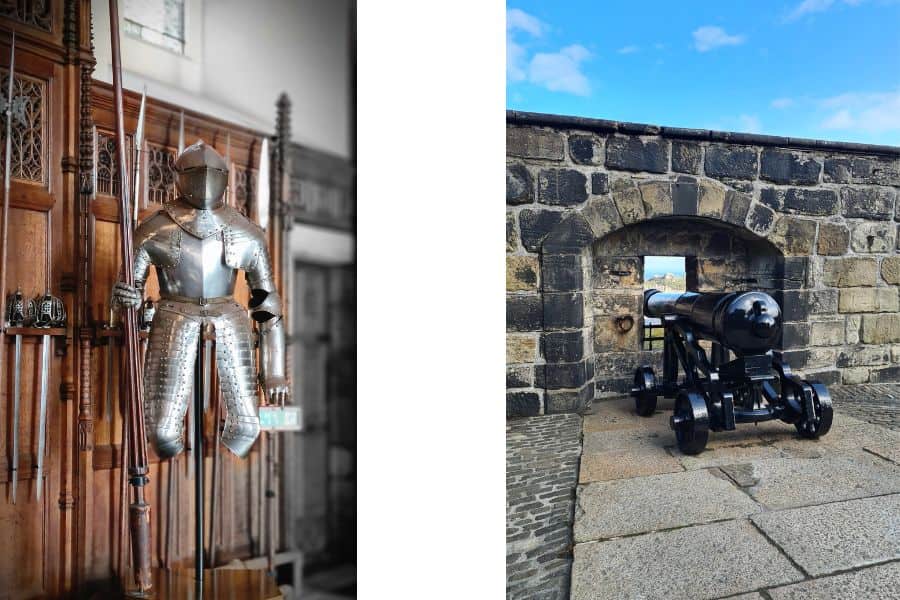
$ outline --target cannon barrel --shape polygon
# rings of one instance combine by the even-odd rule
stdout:
[[[777,341],[781,328],[781,310],[776,301],[769,295],[759,291],[747,292],[701,293],[694,292],[668,293],[653,289],[645,291],[644,314],[651,317],[663,317],[667,315],[676,315],[685,319],[691,324],[695,333],[700,337],[720,343],[739,355],[762,353],[772,349]]]

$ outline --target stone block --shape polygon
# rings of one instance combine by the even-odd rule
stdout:
[[[535,383],[536,387],[550,390],[569,389],[578,388],[585,384],[586,380],[586,366],[584,362],[579,362],[575,363],[550,363],[535,366]]]
[[[846,324],[843,319],[834,321],[814,321],[811,323],[810,336],[810,345],[817,346],[830,346],[841,345],[845,343],[845,330]]]
[[[824,162],[824,168],[823,181],[827,183],[850,183],[851,179],[851,163],[849,158],[826,158]]]
[[[782,359],[795,370],[800,370],[805,368],[810,363],[811,351],[806,349],[801,350],[786,350],[782,352]]]
[[[890,366],[890,367],[875,369],[871,369],[870,379],[871,383],[897,383],[900,379],[900,366]]]
[[[612,169],[634,171],[642,171],[656,173],[667,173],[669,163],[668,144],[665,140],[655,139],[644,141],[637,137],[630,136],[624,137],[617,136],[608,138],[606,149],[606,167]]]
[[[605,173],[596,172],[591,174],[591,194],[598,195],[607,194],[609,191],[609,176]]]
[[[544,291],[577,291],[583,288],[583,276],[582,257],[578,254],[560,254],[546,253],[542,258],[540,269]]]
[[[895,600],[900,586],[900,561],[832,576],[814,579],[791,585],[769,589],[767,592],[771,600],[806,600],[814,598],[818,600]]]
[[[539,262],[537,256],[530,256],[512,255],[507,257],[506,264],[506,287],[507,291],[538,291],[538,275],[540,268]]]
[[[571,134],[568,139],[569,154],[573,162],[577,164],[588,165],[597,165],[602,164],[602,142],[600,138],[591,135]]]
[[[900,529],[897,525],[897,516],[900,512],[900,494],[876,498],[864,498],[850,501],[791,510],[752,515],[750,519],[807,572],[814,576],[852,569],[900,558]]]
[[[610,352],[634,350],[638,350],[641,337],[640,315],[636,314],[624,314],[620,315],[595,315],[594,320],[594,352]]]
[[[722,217],[725,221],[738,226],[744,227],[751,204],[751,196],[745,193],[741,193],[730,190],[726,192],[725,207]]]
[[[531,127],[508,127],[506,131],[506,152],[508,156],[514,156],[525,158],[560,161],[564,159],[564,144],[562,135],[556,131]]]
[[[522,388],[529,388],[533,386],[534,376],[534,367],[531,365],[515,365],[507,367],[506,382],[507,389]]]
[[[757,149],[752,147],[717,144],[712,144],[706,148],[705,165],[705,175],[717,178],[754,179],[757,173],[758,154]]]
[[[756,500],[772,510],[821,504],[884,494],[900,492],[900,479],[895,471],[896,467],[861,451],[850,451],[846,454],[828,453],[821,458],[811,459],[786,458],[763,460],[744,464],[721,467],[731,478],[742,483],[750,483],[746,491]]]
[[[539,172],[538,187],[538,201],[543,204],[561,206],[575,206],[587,200],[587,178],[585,174],[571,169],[544,169]]]
[[[826,369],[824,370],[816,370],[818,371],[807,370],[805,374],[806,378],[811,381],[816,381],[828,386],[841,384],[841,375],[839,370],[835,369]]]
[[[784,201],[784,190],[780,190],[775,188],[762,188],[760,191],[759,202],[775,210],[782,210]]]
[[[698,184],[694,178],[683,176],[679,176],[678,180],[672,184],[672,206],[673,214],[680,215],[694,216],[698,214],[699,194]]]
[[[582,293],[544,293],[543,298],[543,327],[548,330],[559,329],[580,329],[584,327],[584,303]]]
[[[533,363],[536,357],[537,339],[535,335],[508,334],[506,337],[506,361],[508,364],[523,363]]]
[[[826,285],[841,287],[875,286],[877,282],[878,274],[878,267],[877,260],[873,257],[847,257],[843,258],[827,259],[824,264],[823,279]]]
[[[622,228],[622,221],[615,203],[613,199],[607,196],[597,198],[593,198],[589,201],[582,214],[593,230],[594,236],[598,239],[608,233]]]
[[[507,212],[506,219],[506,252],[511,253],[517,251],[519,240],[518,229],[516,226],[516,217],[515,213]]]
[[[862,253],[883,253],[892,251],[895,243],[895,227],[892,223],[872,222],[862,222],[854,225],[851,234],[851,247],[855,252]]]
[[[698,215],[708,217],[719,219],[723,218],[725,210],[725,201],[727,188],[710,180],[703,179],[699,184],[698,189]]]
[[[846,253],[849,245],[850,233],[848,228],[844,225],[839,223],[821,222],[819,225],[819,233],[817,247],[817,254],[824,255],[838,256]]]
[[[525,165],[519,164],[509,164],[506,169],[506,203],[509,205],[517,205],[530,203],[534,203],[534,186],[533,177]]]
[[[900,298],[898,298],[897,288],[889,287],[879,288],[849,288],[841,289],[838,304],[838,312],[847,313],[888,312],[900,310]]]
[[[864,366],[874,366],[885,365],[890,362],[890,348],[884,347],[861,345],[857,345],[845,349],[839,352],[836,362],[836,366],[840,368]]]
[[[570,213],[560,224],[553,228],[549,234],[543,239],[542,250],[545,254],[550,253],[557,253],[564,254],[579,253],[594,240],[594,234],[590,225],[580,213]]]
[[[692,174],[699,174],[700,170],[701,156],[701,148],[698,144],[689,142],[672,141],[672,170],[676,172]]]
[[[900,314],[896,313],[891,313],[887,314],[869,314],[863,315],[860,333],[862,343],[869,344],[883,344],[900,342]]]
[[[782,184],[816,185],[823,166],[814,158],[790,151],[772,148],[766,148],[762,150],[760,161],[760,179]]]
[[[545,400],[546,404],[545,409],[546,414],[575,413],[584,411],[590,408],[594,393],[594,386],[592,382],[577,390],[547,390],[545,394]]]
[[[734,520],[724,522],[614,539],[597,543],[577,544],[574,549],[571,595],[572,600],[597,600],[633,598],[665,598],[669,600],[694,600],[700,598],[715,598],[803,580],[804,576],[746,520]],[[753,568],[747,568],[747,562],[735,560],[734,556],[753,556]]]
[[[541,335],[541,347],[543,356],[548,363],[555,363],[566,362],[571,363],[580,361],[584,356],[584,335],[581,330],[568,332],[548,332]]]
[[[853,157],[851,165],[852,178],[854,183],[872,184],[890,186],[900,186],[900,159],[896,158],[873,158]]]
[[[638,185],[642,198],[645,217],[650,218],[661,216],[669,216],[673,214],[672,185],[669,181],[648,181],[642,182]]]
[[[855,344],[859,343],[859,332],[861,325],[861,315],[848,315],[846,318],[846,342],[849,344]]]
[[[896,193],[892,188],[866,187],[846,187],[841,190],[843,206],[842,214],[846,217],[853,218],[862,218],[878,220],[890,220],[894,214],[895,197]]]
[[[781,295],[782,314],[785,321],[806,321],[810,315],[832,314],[837,312],[838,304],[838,292],[833,289],[824,289],[820,290],[786,290]]]
[[[838,196],[833,190],[819,189],[790,188],[785,192],[783,209],[790,211],[795,211],[799,213],[816,216],[827,216],[836,214],[838,205]]]
[[[623,224],[627,225],[645,219],[644,207],[640,191],[634,181],[628,178],[614,178],[611,183],[611,193],[617,208]]]
[[[526,250],[533,252],[539,251],[543,240],[562,220],[565,213],[558,211],[523,209],[519,214],[519,226],[521,234],[521,241]]]
[[[812,253],[813,247],[815,242],[817,225],[815,221],[788,216],[780,217],[769,235],[770,240],[787,255],[793,255],[806,256]]]
[[[621,292],[621,290],[594,290],[592,296],[593,314],[597,316],[633,315],[636,319],[642,312],[643,295],[642,291],[638,290]]]
[[[541,329],[542,325],[542,306],[541,297],[536,295],[507,295],[507,331],[537,331]]]
[[[800,348],[810,345],[810,323],[784,323],[782,327],[782,347],[787,349],[792,348]]]
[[[747,218],[746,224],[748,229],[759,235],[764,236],[768,233],[772,226],[774,221],[774,212],[769,208],[760,204],[754,204],[750,209]]]
[[[536,416],[540,414],[541,408],[540,395],[535,392],[523,392],[508,392],[506,398],[507,403],[506,412],[507,418],[516,417],[521,417]]]
[[[889,284],[895,285],[900,284],[900,256],[889,256],[882,259],[881,270],[882,278]]]
[[[579,516],[574,525],[575,542],[581,542],[630,535],[727,519],[741,518],[762,511],[761,507],[727,481],[704,470],[666,474],[638,478],[589,483],[577,489],[577,511]],[[655,510],[647,511],[646,506],[653,506]],[[641,498],[641,502],[634,502],[634,498]]]
[[[841,369],[841,382],[846,385],[861,384],[869,381],[869,369],[866,367],[853,367],[849,368]]]
[[[619,257],[596,254],[594,258],[594,265],[592,275],[592,285],[593,289],[614,290],[620,290],[629,288],[636,289],[642,289],[643,285],[641,259],[637,257]]]

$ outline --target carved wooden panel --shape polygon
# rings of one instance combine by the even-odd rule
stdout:
[[[146,145],[146,154],[145,171],[147,175],[147,182],[145,205],[154,204],[162,204],[165,200],[174,198],[175,188],[175,168],[176,150],[149,142]]]
[[[95,194],[118,197],[120,189],[120,180],[118,162],[118,152],[115,134],[97,129],[95,149],[96,154],[94,162],[95,174]]]
[[[0,3],[0,16],[8,17],[25,24],[42,30],[47,32],[51,32],[52,20],[52,4],[51,0],[2,0]]]
[[[254,197],[255,197],[258,173],[254,170],[234,166],[234,190],[232,196],[235,207],[245,216],[250,216]]]
[[[46,126],[45,110],[47,89],[46,82],[16,73],[13,86],[12,111],[12,137],[11,170],[14,178],[42,184],[46,184]],[[0,85],[3,93],[0,102],[0,111],[6,111],[6,97],[9,79],[9,70],[1,70]],[[6,133],[6,117],[0,119],[0,135],[5,141]],[[0,165],[5,159],[5,143],[0,145]]]

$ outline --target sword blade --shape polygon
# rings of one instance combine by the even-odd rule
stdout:
[[[14,371],[13,394],[13,413],[12,440],[13,444],[12,453],[11,482],[11,500],[14,505],[16,502],[17,479],[18,461],[18,436],[20,407],[21,385],[21,373],[20,375],[21,363],[22,336],[18,333],[15,337]]]
[[[42,336],[42,353],[40,394],[39,417],[38,448],[36,484],[37,486],[36,497],[40,502],[42,485],[43,465],[44,450],[46,439],[45,426],[46,420],[47,395],[49,383],[49,357],[51,338],[49,335]]]

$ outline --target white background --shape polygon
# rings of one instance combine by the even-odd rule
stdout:
[[[472,599],[505,597],[505,256],[504,252],[505,74],[505,6],[503,2],[358,2],[358,484],[359,598]]]

